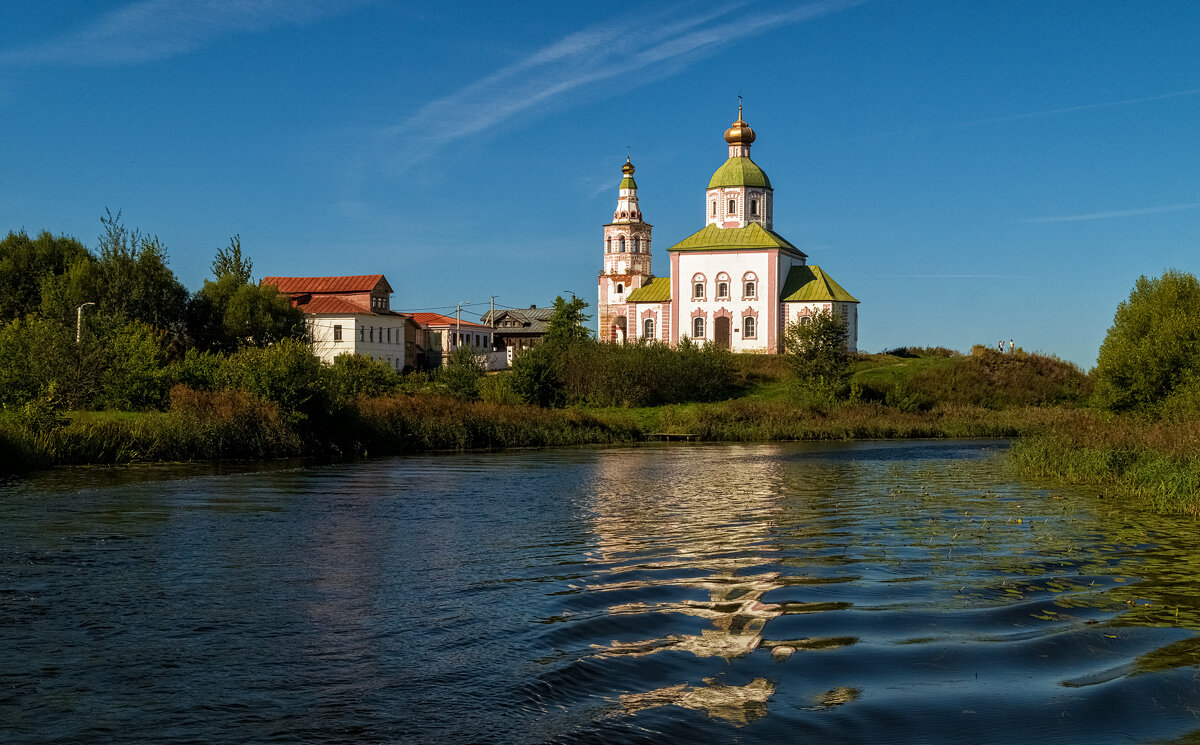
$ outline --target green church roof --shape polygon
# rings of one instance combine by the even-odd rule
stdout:
[[[781,292],[781,302],[828,302],[833,301],[859,303],[859,301],[851,295],[816,265],[793,266],[788,274]]]
[[[711,189],[721,187],[734,187],[745,186],[771,188],[769,179],[763,170],[748,157],[744,156],[730,157],[713,175],[707,188]]]
[[[623,189],[627,188],[632,189],[636,189],[637,187],[635,180],[631,176],[627,176],[622,179],[619,188]]]
[[[744,228],[721,228],[712,223],[667,250],[670,251],[750,250],[759,249],[780,249],[803,257],[807,256],[788,241],[772,231],[766,229],[757,223],[750,223]]]
[[[669,277],[650,279],[646,284],[630,292],[626,298],[627,302],[662,302],[671,300],[671,283]]]

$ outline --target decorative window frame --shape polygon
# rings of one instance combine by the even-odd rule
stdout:
[[[656,337],[657,320],[653,316],[642,318],[642,338],[647,339],[655,339]]]
[[[701,273],[695,273],[691,281],[691,287],[692,291],[691,298],[693,300],[707,300],[707,278]],[[696,285],[700,285],[702,291],[701,295],[696,293]]]
[[[752,271],[747,271],[743,276],[741,282],[742,300],[758,300],[758,294],[759,282],[756,273]],[[754,282],[754,294],[746,294],[746,283]]]
[[[700,312],[693,312],[690,323],[690,330],[692,333],[691,339],[697,339],[706,340],[708,327],[707,318],[707,314]],[[697,322],[699,322],[701,333],[697,334]]]

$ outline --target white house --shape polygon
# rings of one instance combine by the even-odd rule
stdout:
[[[264,277],[261,284],[274,286],[282,293],[290,297],[294,305],[305,313],[314,352],[321,360],[330,364],[339,354],[361,354],[383,361],[398,371],[414,363],[416,339],[411,338],[412,317],[390,310],[391,286],[382,274],[369,275],[310,277]]]

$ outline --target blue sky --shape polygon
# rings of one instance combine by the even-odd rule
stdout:
[[[444,309],[465,301],[478,314],[494,294],[500,306],[543,305],[569,290],[594,303],[604,221],[610,218],[626,153],[633,156],[645,219],[654,224],[655,270],[668,274],[667,248],[704,225],[704,186],[727,155],[723,135],[743,94],[746,118],[758,135],[753,154],[775,186],[775,228],[861,300],[860,347],[869,352],[903,344],[968,347],[1004,338],[1090,367],[1117,305],[1140,274],[1157,275],[1170,266],[1200,274],[1200,3],[1181,2],[837,0],[818,2],[670,2],[622,12],[609,3],[412,3],[383,0],[145,0],[5,4],[0,57],[0,230],[65,232],[94,247],[104,209],[123,210],[127,223],[164,239],[177,275],[193,290],[201,286],[214,252],[238,232],[257,274],[387,274],[397,309]]]

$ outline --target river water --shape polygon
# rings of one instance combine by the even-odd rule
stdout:
[[[1019,483],[1005,468],[1002,444],[983,442],[870,442],[837,444],[700,445],[421,456],[329,466],[148,466],[119,469],[63,469],[0,484],[0,743],[1120,743],[1195,742],[1200,728],[1200,529],[1194,521],[1131,513],[1095,496]]]

